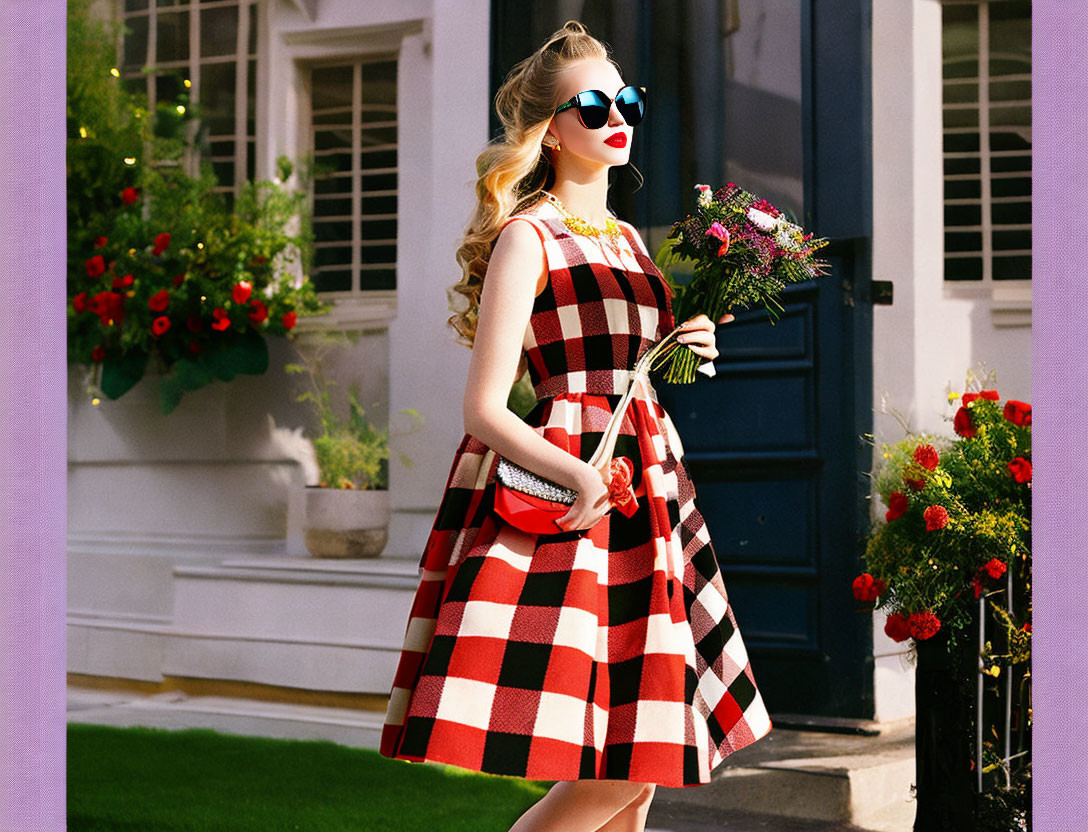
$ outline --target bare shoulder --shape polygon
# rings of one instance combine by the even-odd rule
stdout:
[[[496,239],[488,267],[489,276],[493,271],[516,273],[518,280],[535,280],[534,296],[540,294],[546,283],[548,273],[547,258],[543,244],[543,234],[534,221],[522,215],[517,215],[508,219]]]

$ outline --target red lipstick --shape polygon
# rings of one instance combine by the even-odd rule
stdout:
[[[627,138],[624,132],[621,131],[614,134],[604,141],[611,146],[621,148],[626,146],[627,142]]]

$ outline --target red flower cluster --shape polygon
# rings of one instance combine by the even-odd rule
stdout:
[[[121,198],[123,205],[130,205],[139,200],[139,194],[137,189],[131,186],[125,188],[121,193]]]
[[[94,255],[85,262],[86,274],[93,279],[102,276],[106,270],[106,264],[102,255]]]
[[[913,455],[913,460],[928,470],[935,470],[939,463],[939,454],[932,445],[926,444],[917,446]]]
[[[910,614],[907,623],[910,633],[916,640],[924,640],[930,638],[939,631],[941,623],[935,614],[927,610]]]
[[[1007,571],[1007,567],[1005,563],[995,558],[989,561],[977,570],[972,577],[972,585],[974,594],[974,598],[978,598],[985,589],[985,584],[987,579],[996,581]]]
[[[946,526],[949,518],[947,510],[943,506],[937,505],[931,505],[924,510],[923,515],[927,531],[931,531],[938,530]]]
[[[898,491],[893,491],[889,497],[889,508],[885,516],[886,521],[890,521],[896,519],[907,512],[909,505],[909,500],[904,494]]]
[[[169,293],[167,289],[162,289],[148,299],[148,307],[153,311],[162,312],[167,309],[169,302]]]
[[[977,393],[964,393],[962,397],[962,405],[955,414],[953,420],[953,428],[958,434],[967,438],[973,438],[977,432],[968,405],[979,398],[995,401],[999,401],[999,393],[995,390],[984,390]],[[1006,402],[1003,413],[1005,419],[1018,426],[1031,426],[1031,406],[1027,403],[1011,399]]]
[[[1018,483],[1029,483],[1032,478],[1032,467],[1030,462],[1022,457],[1017,456],[1008,463],[1007,467],[1014,480]]]
[[[853,594],[855,599],[865,602],[875,601],[879,596],[887,587],[886,582],[882,579],[876,579],[870,573],[865,572],[855,578],[852,585]]]
[[[1030,426],[1032,422],[1031,415],[1031,405],[1020,401],[1010,399],[1006,403],[1003,413],[1004,418],[1015,425],[1022,426]]]
[[[888,614],[883,631],[893,640],[897,642],[905,641],[911,634],[907,616],[898,612]]]
[[[155,256],[159,256],[169,247],[171,240],[171,234],[168,232],[163,232],[155,237],[152,253]]]
[[[938,617],[930,611],[926,610],[907,615],[897,612],[888,614],[884,629],[885,633],[894,641],[901,642],[911,637],[921,641],[930,638],[939,631],[941,623]]]
[[[115,325],[120,326],[124,318],[123,296],[115,292],[103,291],[93,296],[86,307],[95,314],[98,315],[103,326]]]

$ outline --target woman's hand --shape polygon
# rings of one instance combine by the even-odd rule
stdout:
[[[581,472],[582,480],[577,487],[578,497],[567,513],[556,520],[557,525],[565,531],[582,530],[595,526],[611,508],[607,480],[610,475],[607,471],[596,468],[583,461]]]
[[[714,333],[715,325],[705,313],[700,314],[684,322],[681,326],[681,334],[678,334],[676,340],[681,343],[686,344],[696,354],[706,359],[716,359],[720,353],[715,347],[716,339]],[[717,323],[724,323],[734,320],[734,315],[726,313]]]

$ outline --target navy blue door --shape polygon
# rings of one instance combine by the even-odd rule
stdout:
[[[647,83],[649,110],[632,150],[632,161],[646,179],[643,185],[625,169],[615,169],[609,205],[639,228],[652,250],[675,219],[692,209],[695,182],[719,186],[734,180],[795,213],[807,229],[834,242],[820,254],[831,263],[831,276],[787,288],[778,325],[771,326],[764,311],[735,310],[736,320],[719,327],[717,375],[686,387],[657,384],[659,396],[677,425],[727,588],[772,717],[778,714],[872,717],[872,615],[856,613],[851,591],[867,526],[869,452],[857,437],[871,431],[872,363],[869,253],[870,211],[869,10],[866,0],[807,0],[799,4],[708,4],[690,0],[656,4],[645,0],[589,0],[577,17],[611,46],[628,82]],[[567,19],[569,5],[494,0],[492,7],[492,93],[508,69]],[[777,61],[793,61],[797,88],[784,93],[743,68],[758,44],[792,26],[797,54],[779,51]],[[782,13],[795,15],[787,22],[764,19]],[[492,112],[492,136],[499,132]]]

